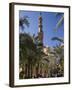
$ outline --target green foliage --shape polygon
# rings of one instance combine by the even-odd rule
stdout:
[[[64,42],[63,38],[55,37],[54,36],[51,40],[55,41],[56,40],[60,42],[64,43]]]
[[[28,28],[29,27],[29,23],[30,25],[28,18],[28,16],[25,16],[19,19],[19,25],[22,29],[23,31],[25,27],[25,24]]]
[[[63,15],[60,13],[56,13],[56,17],[59,16],[61,16],[56,25],[55,29],[53,30],[57,31],[61,26],[64,20],[64,15]]]
[[[34,44],[32,39],[28,34],[24,33],[22,34],[20,34],[20,37],[19,41],[20,39],[19,43],[20,41],[19,47],[20,45],[20,52],[21,56],[20,54],[20,60],[25,60],[24,61],[24,63],[26,59],[27,61],[29,57],[30,58],[34,56],[35,54],[36,49],[36,45]],[[22,58],[23,56],[23,59]]]
[[[39,49],[33,41],[32,35],[31,37],[29,34],[25,33],[21,33],[19,39],[20,45],[19,43],[20,52],[19,50],[20,58],[20,65],[23,64],[28,64],[28,71],[32,71],[30,69],[31,66],[35,66],[38,62],[39,64],[41,59],[42,59],[42,55],[44,54],[41,49],[40,47]],[[30,77],[30,74],[28,73],[29,76],[27,77]]]

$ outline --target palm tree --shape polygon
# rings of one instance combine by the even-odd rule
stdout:
[[[56,40],[60,42],[60,45],[59,45],[55,47],[54,48],[54,52],[51,52],[57,57],[59,57],[60,64],[62,67],[62,69],[64,69],[63,65],[64,67],[64,39],[60,37],[53,37],[51,40],[55,41]],[[56,13],[56,17],[59,17],[60,15],[60,18],[57,23],[55,29],[57,32],[58,30],[62,25],[64,21],[64,14],[60,13]]]
[[[35,57],[36,46],[33,42],[32,38],[30,38],[32,37],[25,33],[22,34],[20,34],[20,42],[19,40],[20,44],[19,47],[20,45],[19,49],[20,47],[20,64],[21,64],[25,63],[26,65],[27,67],[28,65],[28,77],[30,77],[30,71],[31,63],[32,65],[35,61],[34,62],[35,58],[34,55]]]
[[[64,45],[60,45],[62,44],[55,46],[53,51],[52,53],[51,51],[52,55],[53,53],[56,58],[56,60],[59,70],[56,71],[60,73],[61,76],[63,76],[64,70]],[[59,72],[59,71],[60,71],[61,72]]]
[[[25,51],[26,50],[22,43],[23,43],[23,40],[21,39],[24,39],[22,34],[21,36],[21,32],[19,38],[20,43],[19,47],[20,46],[19,52],[20,56],[20,62],[19,66],[22,67],[22,75],[20,72],[20,78],[23,78],[24,70],[24,65],[25,63],[23,62],[27,62],[26,58],[27,59]],[[28,16],[23,16],[25,17],[21,17],[19,20],[19,28],[20,26],[22,31],[23,31],[25,27],[25,26],[29,27],[29,23]],[[23,61],[24,58],[25,61]],[[26,72],[28,71],[26,70],[25,70]],[[27,65],[25,66],[27,67]],[[26,68],[26,69],[27,69],[28,68]]]
[[[23,31],[25,27],[25,24],[28,28],[29,27],[29,23],[30,25],[28,18],[30,17],[27,16],[23,16],[25,17],[21,17],[19,20],[19,28],[20,26]]]
[[[42,48],[38,48],[38,46],[36,44],[35,42],[34,44],[35,40],[33,40],[34,38],[28,34],[26,33],[21,33],[19,39],[20,37],[19,41],[20,39],[19,43],[20,41],[19,49],[20,47],[20,66],[22,64],[26,64],[26,68],[25,72],[26,70],[25,76],[27,76],[27,78],[31,78],[32,76],[32,70],[33,72],[32,68],[37,65],[38,70],[37,73],[39,71],[39,67],[40,61],[41,61],[44,54],[42,50],[40,49]],[[23,66],[24,68],[24,65]]]

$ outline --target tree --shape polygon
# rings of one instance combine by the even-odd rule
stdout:
[[[23,34],[20,33],[19,36],[19,53],[20,57],[19,68],[23,67],[22,68],[22,73],[21,71],[19,75],[21,79],[22,78],[24,78],[23,75],[24,77],[24,64],[28,62],[27,61],[26,59],[27,59],[25,51],[26,51],[25,47],[23,45],[23,41],[24,37],[23,39]],[[19,20],[19,27],[21,27],[22,32],[25,28],[25,24],[28,28],[29,27],[29,23],[28,16],[23,16],[25,17],[21,17]],[[26,66],[26,70],[25,70],[27,73],[27,63],[25,66]],[[23,61],[24,60],[26,61]]]
[[[23,16],[25,17],[21,17],[19,20],[19,28],[20,26],[23,31],[25,27],[25,24],[28,28],[29,27],[29,23],[30,25],[28,18],[30,17],[27,16]]]
[[[64,45],[59,45],[55,46],[53,51],[52,53],[51,51],[52,55],[53,53],[56,58],[56,59],[57,65],[56,63],[57,67],[56,65],[57,69],[56,67],[57,75],[58,76],[63,76],[64,72]]]
[[[38,47],[38,45],[36,45],[35,40],[33,40],[34,39],[33,37],[26,33],[22,33],[20,34],[20,37],[19,37],[20,39],[19,39],[19,42],[20,42],[19,48],[20,48],[19,54],[20,53],[20,65],[23,65],[24,68],[24,65],[27,65],[25,67],[26,70],[25,71],[27,72],[25,74],[26,77],[25,78],[31,78],[32,77],[32,72],[33,70],[32,70],[34,66],[36,66],[37,65],[38,71],[37,72],[38,73],[39,70],[39,65],[41,63],[42,57],[44,55],[43,51],[41,50],[41,48]],[[23,64],[25,64],[23,65]],[[37,75],[38,75],[38,74]]]
[[[59,63],[59,67],[61,71],[59,73],[61,74],[62,71],[62,75],[63,77],[64,69],[64,39],[60,37],[54,37],[50,40],[56,41],[55,40],[60,42],[60,44],[55,47],[54,48],[54,52],[51,52],[56,56],[54,57],[58,58]],[[64,21],[64,14],[60,13],[56,13],[56,17],[59,17],[60,15],[60,18],[57,23],[55,29],[57,32],[58,30],[62,25]]]
[[[20,64],[24,64],[22,63],[26,64],[26,65],[28,69],[28,73],[27,71],[28,75],[26,74],[29,78],[30,76],[30,70],[31,64],[34,64],[35,60],[34,62],[35,58],[34,55],[35,57],[36,46],[33,42],[32,38],[30,38],[32,37],[25,33],[21,34],[20,35],[20,42],[19,40],[20,44],[19,47],[20,45],[19,49],[20,47]]]

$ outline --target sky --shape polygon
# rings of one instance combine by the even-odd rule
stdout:
[[[43,29],[42,29],[44,34],[43,37],[43,42],[44,46],[47,46],[52,47],[57,45],[58,44],[60,43],[57,41],[52,41],[51,38],[53,37],[57,37],[64,38],[64,22],[59,29],[57,29],[59,30],[55,32],[54,30],[59,19],[60,19],[61,15],[63,15],[63,13],[62,13],[58,16],[56,16],[57,11],[56,13],[54,12],[41,12],[42,19],[43,19],[42,23]],[[21,18],[25,16],[28,16],[29,17],[28,20],[30,24],[29,27],[26,27],[25,25],[24,32],[31,34],[30,35],[36,34],[34,35],[37,36],[38,34],[38,19],[40,15],[40,12],[36,11],[28,11],[20,10],[19,13],[19,18]],[[20,29],[21,31],[21,28]]]

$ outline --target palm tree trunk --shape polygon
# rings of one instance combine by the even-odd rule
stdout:
[[[28,78],[30,78],[30,63],[28,63]]]
[[[28,76],[28,65],[26,63],[25,68],[25,78],[29,77]]]
[[[39,70],[39,62],[36,68],[36,76],[38,79]]]
[[[32,77],[33,71],[32,67],[32,63],[31,65],[31,79]]]

